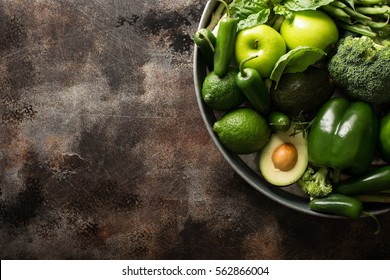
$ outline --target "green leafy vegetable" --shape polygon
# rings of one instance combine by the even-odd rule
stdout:
[[[246,19],[239,21],[238,26],[238,30],[241,30],[247,28],[252,27],[256,25],[266,23],[270,14],[270,10],[268,9],[264,9],[255,14],[249,15]]]
[[[390,17],[390,8],[384,0],[366,0],[362,1],[352,0],[342,0],[340,1],[336,0],[327,5],[320,7],[320,9],[334,19],[339,28],[346,30],[355,34],[355,35],[381,39],[389,38],[390,34],[390,27],[389,23]]]
[[[268,21],[272,20],[273,14],[281,15],[290,20],[293,18],[293,11],[310,10],[315,10],[322,6],[328,5],[335,0],[284,0],[286,1],[278,0],[234,0],[229,6],[230,13],[235,18],[239,20],[238,27],[238,31],[261,24],[268,24]]]
[[[273,9],[274,13],[278,15],[282,15],[283,16],[290,21],[292,21],[294,16],[294,15],[293,11],[289,10],[288,8],[283,5],[278,4],[273,7]]]
[[[251,14],[257,13],[260,9],[268,8],[268,1],[266,0],[251,0],[253,1],[245,0],[234,0],[229,6],[229,7],[231,13],[241,17],[246,17]]]
[[[260,24],[266,23],[271,11],[268,5],[269,0],[254,0],[250,1],[246,0],[234,0],[229,6],[230,14],[235,18],[239,20],[238,25],[238,31],[247,28]]]
[[[276,82],[276,88],[281,77],[285,73],[293,73],[302,72],[306,70],[309,66],[315,63],[327,54],[322,50],[318,48],[306,46],[300,46],[291,50],[287,53],[279,58],[274,67],[273,71],[271,72],[270,79]]]
[[[292,11],[311,10],[315,10],[320,7],[326,5],[327,5],[334,1],[335,0],[285,0],[284,3],[285,7]]]
[[[336,52],[329,61],[328,66],[328,71],[338,87],[342,89],[349,98],[376,104],[386,104],[390,102],[389,88],[390,86],[390,40],[385,40],[380,43],[373,40],[372,38],[364,36],[358,37],[349,36],[340,40],[337,47]]]

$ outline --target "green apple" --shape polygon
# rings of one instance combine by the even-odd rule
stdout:
[[[280,33],[286,42],[288,49],[293,49],[299,46],[307,46],[319,48],[328,53],[338,40],[339,36],[337,27],[334,21],[326,14],[318,10],[308,10],[302,11],[295,12],[293,21],[285,19],[282,24],[280,29]]]
[[[280,57],[286,53],[286,45],[282,36],[273,28],[267,25],[259,25],[243,30],[237,34],[235,46],[235,56],[238,63],[239,63],[245,59],[256,55],[259,56],[245,63],[245,67],[256,69],[258,71],[262,78],[266,78],[270,76],[274,66]]]

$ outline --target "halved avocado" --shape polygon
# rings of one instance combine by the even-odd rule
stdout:
[[[287,186],[293,184],[302,176],[306,169],[308,164],[308,154],[307,141],[302,133],[299,133],[292,136],[293,130],[292,126],[287,132],[277,132],[272,135],[269,141],[261,151],[259,165],[261,173],[265,180],[276,186]]]

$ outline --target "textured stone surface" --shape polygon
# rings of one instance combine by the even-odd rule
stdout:
[[[299,213],[278,204],[255,191],[233,171],[216,149],[204,126],[197,105],[193,86],[192,65],[193,47],[191,37],[196,29],[206,1],[172,0],[155,1],[61,0],[10,1],[0,0],[0,255],[2,259],[272,259],[390,259],[390,243],[387,237],[390,230],[389,214],[381,215],[382,233],[374,236],[375,224],[369,219],[351,221],[318,218]]]

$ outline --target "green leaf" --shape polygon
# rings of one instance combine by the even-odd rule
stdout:
[[[255,26],[257,25],[266,23],[270,14],[270,10],[268,9],[264,9],[266,10],[259,11],[258,13],[249,15],[246,19],[240,20],[238,23],[238,31]]]
[[[288,73],[296,73],[305,71],[309,66],[314,64],[327,54],[321,49],[307,46],[301,46],[291,50],[287,53],[279,58],[274,67],[272,73],[271,71],[270,79],[276,82],[275,88],[276,88],[282,75]]]
[[[284,18],[285,18],[291,22],[293,20],[294,16],[294,12],[290,10],[286,7],[283,5],[278,5],[280,4],[273,6],[273,10],[275,14],[284,16]]]
[[[285,3],[284,4],[289,10],[294,11],[311,10],[315,10],[322,6],[327,5],[334,1],[335,0],[287,0],[283,2]]]
[[[270,14],[270,9],[268,5],[269,0],[254,0],[250,1],[246,0],[235,0],[229,5],[229,9],[232,17],[233,17],[239,20],[238,25],[238,31],[243,29],[252,27],[256,25],[262,24],[267,22]]]

